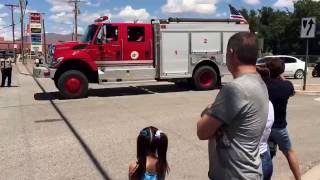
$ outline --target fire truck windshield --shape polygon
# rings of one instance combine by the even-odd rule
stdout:
[[[90,43],[94,36],[97,29],[97,25],[91,24],[93,25],[89,25],[86,30],[84,34],[81,39],[81,42],[84,43]]]

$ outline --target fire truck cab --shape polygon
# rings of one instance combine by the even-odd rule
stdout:
[[[221,83],[221,76],[228,73],[225,63],[225,51],[228,40],[233,34],[242,31],[249,31],[248,24],[241,24],[237,21],[228,19],[203,19],[173,18],[156,20],[152,20],[151,23],[118,23],[104,22],[108,19],[105,16],[97,19],[93,24],[88,26],[86,31],[79,42],[67,42],[55,45],[53,50],[49,51],[50,63],[43,65],[38,65],[34,67],[33,73],[35,77],[42,78],[52,78],[60,92],[65,98],[79,98],[87,95],[89,83],[97,83],[102,84],[139,81],[170,81],[174,82],[187,81],[193,84],[196,89],[201,90],[207,90],[212,89]]]

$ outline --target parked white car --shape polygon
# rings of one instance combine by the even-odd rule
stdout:
[[[257,65],[265,64],[270,58],[274,58],[276,57],[281,59],[285,64],[285,72],[282,74],[286,77],[293,77],[297,79],[301,79],[305,76],[304,75],[305,62],[295,57],[286,55],[275,55],[271,56],[266,56],[258,59],[257,61]]]

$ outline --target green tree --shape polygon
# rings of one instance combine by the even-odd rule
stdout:
[[[294,3],[294,10],[291,17],[292,20],[290,25],[287,28],[287,40],[289,44],[289,47],[298,54],[305,54],[305,42],[304,40],[300,38],[301,20],[304,17],[316,17],[318,23],[320,20],[320,4],[319,0],[318,2],[310,0],[300,0]],[[310,45],[309,43],[310,50],[310,54],[320,54],[319,49],[320,51],[319,40],[320,42],[319,32],[320,34],[320,30],[318,27],[317,32],[318,30],[318,36],[314,39],[310,39]]]
[[[259,21],[258,23],[258,19],[257,12],[254,10],[250,10],[248,13],[248,10],[243,8],[240,11],[241,15],[243,15],[243,16],[247,21],[250,26],[249,25],[250,32],[255,32],[253,33],[257,32],[258,28],[257,28]]]
[[[240,12],[247,20],[250,26],[250,32],[258,32],[258,37],[264,39],[264,50],[268,52],[272,52],[275,54],[305,54],[305,41],[300,38],[301,18],[304,17],[316,17],[319,22],[320,22],[320,3],[312,0],[299,0],[294,3],[294,8],[291,13],[288,9],[280,10],[276,10],[271,7],[263,7],[257,10],[258,11],[252,10],[242,9]],[[310,40],[310,54],[320,54],[320,23],[318,25],[318,34],[317,38]]]

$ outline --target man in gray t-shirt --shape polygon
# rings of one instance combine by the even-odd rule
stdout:
[[[268,112],[268,94],[266,86],[260,76],[256,71],[256,66],[257,50],[256,39],[254,35],[249,33],[237,33],[230,38],[227,49],[227,65],[234,78],[232,82],[224,86],[220,91],[216,98],[214,103],[203,111],[197,125],[197,134],[200,140],[209,140],[209,178],[216,180],[237,180],[235,179],[251,180],[262,179],[261,163],[259,149],[259,143],[266,124]]]

